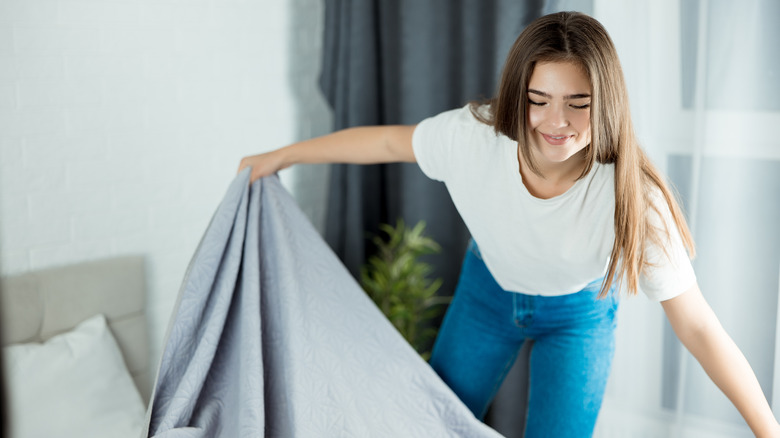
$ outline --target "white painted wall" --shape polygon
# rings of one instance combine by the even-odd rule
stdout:
[[[328,113],[314,83],[318,75],[322,10],[321,0],[246,1],[237,0],[0,0],[0,271],[4,275],[122,254],[144,254],[147,259],[152,358],[156,364],[167,323],[187,264],[242,156],[268,150],[329,129]],[[325,170],[317,168],[296,181],[291,173],[284,176],[285,183],[305,198],[322,199],[320,192],[305,192]],[[323,201],[306,208],[310,215],[322,214]]]

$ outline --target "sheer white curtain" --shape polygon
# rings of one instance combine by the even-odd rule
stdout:
[[[700,286],[722,323],[746,355],[777,414],[780,407],[780,352],[776,347],[778,327],[778,292],[780,280],[780,63],[780,3],[775,0],[658,0],[643,2],[595,0],[594,15],[606,26],[617,46],[627,80],[637,130],[645,149],[679,191],[700,253],[694,263]],[[618,331],[618,347],[604,411],[596,434],[605,437],[619,433],[639,437],[630,428],[643,428],[642,436],[715,437],[751,436],[736,410],[711,382],[694,359],[680,348],[658,305],[638,298],[623,300]]]

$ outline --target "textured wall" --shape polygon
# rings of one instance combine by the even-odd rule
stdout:
[[[141,254],[147,257],[152,344],[155,361],[184,270],[215,208],[232,177],[242,156],[275,148],[327,126],[327,112],[323,105],[305,101],[318,98],[314,83],[317,76],[321,6],[319,0],[290,0],[270,2],[190,0],[186,2],[169,0],[0,0],[0,260],[3,275],[121,254]],[[301,181],[288,171],[287,184],[306,198],[307,187],[313,186],[311,172]],[[322,207],[306,207],[312,215]],[[302,21],[308,27],[295,29]]]

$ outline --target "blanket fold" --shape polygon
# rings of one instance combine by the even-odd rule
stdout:
[[[477,420],[392,326],[346,270],[274,175],[249,184],[249,169],[236,176],[216,211],[187,270],[169,326],[143,433],[143,437],[497,437],[501,436]]]

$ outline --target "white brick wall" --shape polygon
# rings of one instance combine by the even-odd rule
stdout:
[[[149,311],[155,363],[184,270],[215,208],[231,180],[242,156],[267,150],[328,130],[329,118],[315,85],[319,60],[322,0],[245,1],[237,0],[0,0],[0,270],[8,274],[122,254],[146,254],[149,271]],[[306,186],[323,186],[287,173],[285,181],[305,196]],[[312,215],[322,210],[322,203],[304,208]]]

